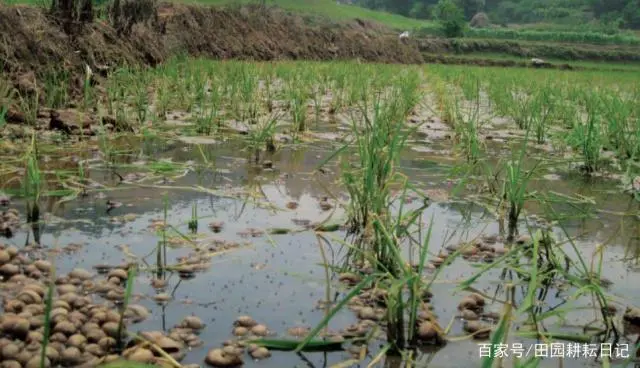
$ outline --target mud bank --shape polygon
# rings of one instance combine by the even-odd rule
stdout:
[[[389,63],[419,63],[424,62],[416,46],[400,42],[395,32],[380,26],[359,20],[337,24],[290,14],[278,9],[264,9],[257,7],[248,7],[227,9],[199,6],[162,3],[157,7],[157,15],[147,22],[135,24],[129,34],[119,34],[105,20],[99,19],[86,26],[78,36],[71,37],[63,32],[61,25],[47,15],[43,9],[24,6],[0,6],[0,32],[3,36],[3,71],[22,92],[29,92],[52,72],[62,70],[69,72],[77,84],[81,84],[86,64],[95,72],[104,75],[122,65],[154,66],[176,55],[206,56],[217,59],[277,60],[284,59],[325,60],[358,59],[363,61]]]
[[[502,54],[521,57],[536,57],[566,60],[618,61],[640,61],[640,53],[637,47],[592,45],[586,44],[573,44],[550,42],[517,41],[503,40],[473,39],[458,39],[426,38],[416,41],[421,52],[435,54],[463,54],[486,53]]]

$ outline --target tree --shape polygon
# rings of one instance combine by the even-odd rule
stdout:
[[[457,5],[462,8],[464,15],[465,19],[469,20],[476,14],[480,12],[484,11],[485,4],[485,0],[457,0]]]
[[[430,17],[431,13],[431,9],[429,5],[425,2],[419,1],[414,3],[409,14],[410,17],[418,19],[427,19]]]
[[[461,8],[457,6],[453,0],[440,0],[436,6],[435,11],[435,17],[441,24],[443,32],[446,37],[460,37],[464,35],[465,23],[464,14]]]
[[[628,3],[625,7],[622,13],[625,24],[625,26],[631,28],[636,29],[640,28],[640,0],[635,0]]]

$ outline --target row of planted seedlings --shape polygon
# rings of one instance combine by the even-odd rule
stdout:
[[[474,176],[481,179],[481,183],[474,183],[483,190],[483,202],[507,204],[505,211],[495,211],[501,217],[508,219],[508,237],[514,239],[519,215],[522,210],[526,186],[533,178],[536,171],[542,172],[546,169],[566,168],[568,163],[576,159],[562,160],[547,158],[543,160],[529,160],[536,152],[530,148],[554,140],[560,151],[564,152],[566,143],[578,137],[589,143],[590,136],[577,133],[582,127],[567,126],[563,111],[572,111],[565,106],[576,108],[575,104],[562,106],[562,100],[557,87],[548,80],[543,80],[535,91],[532,87],[527,91],[519,88],[514,80],[494,71],[468,69],[461,73],[447,69],[431,75],[431,90],[435,95],[437,113],[452,127],[458,152],[465,158],[465,163],[457,168],[458,174],[464,177]],[[498,145],[497,152],[488,152],[487,143],[494,134],[504,141]],[[512,119],[513,123],[506,121],[507,135],[501,134],[494,130],[505,127],[491,126],[505,116]],[[586,202],[572,197],[575,202]],[[568,128],[571,134],[565,134]],[[517,131],[513,133],[514,124]]]
[[[578,197],[559,197],[554,193],[529,193],[527,189],[529,183],[549,165],[547,158],[533,158],[528,142],[544,143],[548,139],[561,137],[560,145],[579,138],[588,171],[597,167],[588,167],[590,156],[585,151],[590,149],[595,134],[605,134],[608,125],[601,115],[597,115],[592,111],[600,111],[603,96],[626,96],[633,99],[633,92],[605,89],[591,95],[597,96],[581,105],[585,85],[567,87],[566,80],[556,81],[544,80],[527,84],[527,89],[521,88],[523,82],[485,71],[461,73],[446,71],[440,77],[448,83],[436,79],[435,91],[443,119],[453,125],[461,141],[461,147],[467,154],[467,162],[456,169],[455,174],[467,177],[458,188],[467,189],[470,182],[481,181],[471,188],[482,188],[480,193],[465,197],[475,201],[479,198],[494,211],[499,221],[507,219],[506,241],[521,244],[483,269],[461,286],[470,287],[482,275],[506,265],[501,271],[501,279],[508,275],[509,283],[502,291],[524,285],[529,288],[521,293],[527,297],[523,300],[510,299],[507,312],[490,340],[492,344],[507,342],[510,326],[515,325],[517,315],[529,315],[525,323],[528,331],[517,335],[535,337],[547,343],[557,340],[570,340],[577,344],[610,343],[614,345],[623,338],[631,347],[630,358],[623,363],[628,364],[637,348],[637,341],[630,336],[623,336],[628,323],[634,324],[637,309],[629,308],[621,316],[611,297],[606,295],[605,284],[601,279],[602,255],[606,245],[600,246],[589,263],[564,230],[567,240],[558,241],[544,228],[532,242],[530,237],[517,237],[518,223],[526,204],[531,206],[533,201],[553,221],[562,222],[566,217],[556,213],[553,205],[570,202],[577,206],[585,206],[585,200]],[[501,116],[511,116],[523,133],[523,137],[507,144],[513,154],[492,161],[482,150],[478,155],[469,155],[472,140],[463,136],[478,134],[459,113],[461,102],[476,102],[471,110],[476,117],[482,103],[479,84],[481,78],[491,100],[490,106]],[[596,301],[591,307],[596,313],[596,334],[566,334],[561,331],[544,334],[542,330],[548,331],[549,321],[566,318],[582,295]],[[558,276],[577,293],[562,301],[562,306],[549,306],[545,299],[549,289]],[[566,115],[566,111],[574,112],[582,107],[593,114],[585,117],[599,133],[588,132],[589,124],[577,122]],[[570,130],[570,135],[546,135],[555,128],[554,123],[562,125],[558,131]],[[515,366],[536,366],[541,362],[534,359],[527,362],[514,362]],[[493,356],[484,360],[485,366],[503,363]],[[624,125],[635,128],[636,121],[624,118]],[[595,345],[590,345],[593,351],[591,357],[601,356]],[[525,262],[531,270],[521,268],[523,256],[530,262]],[[489,85],[481,76],[490,73]],[[603,357],[602,364],[610,364],[610,357]],[[536,256],[544,246],[544,259]],[[543,278],[539,275],[541,268],[545,268]],[[514,274],[521,280],[513,281]],[[512,306],[522,304],[515,310]]]
[[[112,71],[104,83],[97,84],[93,74],[89,69],[81,87],[82,94],[79,103],[74,104],[68,89],[74,83],[68,73],[53,71],[43,76],[44,90],[27,96],[16,95],[7,84],[8,92],[2,108],[18,105],[27,119],[27,125],[41,131],[43,124],[62,133],[54,138],[63,141],[67,135],[96,135],[101,150],[108,161],[118,151],[114,147],[114,138],[129,137],[135,132],[145,137],[174,137],[178,135],[213,135],[218,131],[232,130],[247,136],[249,150],[259,162],[262,148],[272,153],[282,143],[304,140],[304,133],[327,124],[333,126],[344,125],[357,103],[359,91],[367,84],[380,89],[386,85],[397,83],[398,66],[386,65],[365,65],[349,62],[322,63],[306,62],[277,63],[213,62],[207,60],[178,58],[153,69],[125,68]],[[81,112],[69,114],[67,107],[76,105],[70,109]],[[51,122],[47,116],[47,110],[51,110]],[[63,118],[58,118],[58,110],[62,110]]]
[[[460,302],[461,316],[465,321],[465,330],[477,338],[489,337],[494,350],[498,344],[516,340],[547,343],[562,341],[582,346],[586,344],[600,357],[600,343],[615,345],[620,342],[629,343],[631,353],[637,348],[637,342],[626,332],[627,324],[634,323],[637,309],[629,308],[623,313],[619,313],[619,306],[606,291],[606,284],[601,278],[604,246],[599,247],[588,261],[565,230],[566,240],[558,241],[549,229],[543,228],[532,237],[524,235],[518,236],[519,224],[526,203],[535,202],[551,215],[551,221],[567,219],[556,213],[553,204],[559,201],[552,193],[529,193],[528,186],[544,164],[543,157],[531,165],[527,141],[536,137],[535,124],[525,126],[525,142],[514,145],[513,156],[495,163],[480,159],[471,167],[466,164],[454,171],[456,175],[464,174],[467,181],[479,180],[474,174],[477,167],[489,173],[479,179],[486,182],[483,188],[489,188],[490,201],[500,222],[505,217],[509,225],[504,237],[506,249],[475,275],[459,285],[460,290],[468,290],[481,278],[499,276],[502,281],[493,299],[504,305],[504,310],[495,327],[475,323],[478,314],[470,313],[481,309],[482,299],[476,293]],[[387,210],[392,206],[385,200],[384,190],[393,185],[392,174],[385,176],[382,170],[367,180],[367,173],[379,167],[394,173],[392,165],[369,158],[380,156],[387,159],[387,153],[402,145],[401,124],[396,125],[397,135],[374,124],[371,131],[359,130],[358,149],[361,166],[351,164],[343,174],[345,184],[351,197],[349,205],[355,235],[359,234],[352,243],[345,244],[350,255],[357,255],[357,266],[366,265],[364,274],[376,274],[375,270],[383,269],[386,277],[397,280],[388,261],[401,256],[399,252],[407,230],[421,209],[417,210],[401,220],[395,218],[393,230],[387,232],[396,243],[390,248],[385,247],[385,238],[376,231],[385,233],[383,219],[394,218]],[[407,306],[410,323],[402,326],[409,329],[416,328],[412,314],[412,283],[415,279],[407,264],[401,285],[378,292],[374,287],[372,294],[386,298],[378,304],[391,308],[391,313],[399,311],[394,307]],[[452,263],[457,257],[482,251],[488,246],[482,242],[496,242],[492,237],[486,237],[481,241],[475,240],[453,247],[435,257],[421,254],[417,269],[422,272],[425,260],[438,259],[438,267]],[[446,337],[447,330],[439,327],[432,314],[422,312],[423,323],[419,324],[415,335],[431,342],[456,341],[456,337]],[[405,359],[413,353],[399,336],[397,324],[401,317],[397,313],[386,318],[388,343],[382,352],[404,350]],[[580,333],[572,331],[561,323],[577,309],[592,309],[596,319]],[[560,284],[567,286],[569,291],[558,305],[551,304],[548,297]],[[532,356],[527,359],[514,360],[514,366],[539,366],[541,358]],[[468,88],[466,95],[476,99],[475,114],[480,108],[478,84]],[[376,133],[386,136],[385,155],[375,151],[375,141],[384,141]],[[484,359],[483,366],[503,364],[492,351],[491,356]],[[454,107],[451,115],[456,123],[464,122],[465,118],[460,118],[460,107]],[[402,291],[408,284],[409,290],[408,303],[403,302]],[[563,199],[580,205],[582,199],[567,197]],[[602,356],[602,364],[609,365],[611,356]],[[394,213],[402,219],[404,208],[400,205],[399,213]],[[360,224],[368,220],[373,224],[368,228]],[[381,197],[366,197],[379,192]],[[380,182],[375,179],[387,178],[388,182]],[[630,362],[633,357],[632,353],[624,363]],[[347,280],[359,279],[350,275]],[[368,250],[363,244],[367,244],[373,248]],[[395,121],[404,121],[398,115]],[[453,95],[449,91],[441,96]]]
[[[345,328],[354,335],[364,338],[364,344],[377,335],[373,331],[382,330],[386,342],[370,363],[381,361],[386,354],[400,355],[412,361],[412,350],[422,343],[443,343],[444,331],[429,308],[430,297],[429,280],[423,279],[422,272],[426,265],[431,228],[421,228],[422,212],[427,204],[418,208],[406,208],[404,198],[416,191],[406,177],[398,171],[398,162],[408,139],[417,127],[408,127],[405,123],[407,117],[424,96],[420,73],[414,70],[402,73],[400,82],[387,88],[370,87],[361,91],[359,97],[359,114],[352,117],[353,140],[337,151],[327,160],[340,160],[342,183],[349,196],[349,201],[346,205],[348,216],[348,236],[346,241],[322,235],[327,244],[340,245],[344,250],[344,262],[335,269],[341,273],[339,279],[351,287],[349,293],[331,310],[323,321],[311,334],[319,332],[339,310],[348,307],[356,312],[362,322]],[[418,252],[418,262],[408,263],[408,254]],[[363,354],[347,363],[356,364],[365,359]]]
[[[220,128],[227,127],[229,121],[240,122],[250,126],[259,125],[259,120],[268,121],[269,116],[288,123],[291,134],[301,133],[322,122],[328,121],[334,116],[355,103],[358,92],[364,83],[375,78],[377,84],[383,85],[392,81],[396,67],[364,65],[353,63],[314,63],[310,62],[280,63],[215,62],[207,60],[185,60],[177,59],[151,71],[122,70],[114,74],[107,86],[106,104],[111,115],[136,120],[140,123],[159,122],[189,114],[188,120],[193,123],[194,133],[200,135],[213,133]]]
[[[561,153],[568,149],[574,153],[572,161],[581,161],[581,169],[587,173],[593,173],[605,166],[621,167],[625,170],[632,169],[632,163],[637,159],[639,122],[638,99],[638,88],[626,79],[637,80],[635,75],[627,73],[614,73],[606,78],[596,72],[518,71],[517,75],[512,71],[472,68],[465,70],[430,68],[440,116],[451,123],[458,136],[465,139],[468,152],[475,144],[482,123],[502,118],[509,118],[522,133],[530,130],[531,143],[546,145]],[[488,105],[489,112],[483,116],[481,107]],[[476,108],[460,108],[465,105],[476,105]]]

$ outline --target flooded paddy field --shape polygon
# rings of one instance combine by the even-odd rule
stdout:
[[[633,366],[637,348],[640,298],[638,291],[638,197],[637,160],[640,132],[637,74],[538,70],[509,70],[436,66],[409,67],[347,63],[254,63],[178,60],[153,70],[120,70],[99,85],[86,84],[83,98],[69,109],[70,99],[51,83],[43,104],[22,101],[23,124],[8,124],[2,127],[1,160],[3,248],[0,252],[3,314],[0,318],[2,367],[129,365],[131,361],[160,366],[332,367],[601,366]],[[511,350],[520,342],[526,351],[535,344],[589,347],[598,353],[576,356],[528,353],[520,359],[481,356],[481,346],[504,344]],[[613,344],[614,353],[602,353],[602,344]]]

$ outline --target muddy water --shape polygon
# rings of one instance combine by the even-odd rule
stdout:
[[[316,305],[327,297],[327,283],[317,237],[309,230],[293,234],[247,237],[246,229],[299,228],[293,220],[325,221],[330,215],[336,222],[345,217],[341,209],[323,210],[318,203],[324,197],[345,200],[337,185],[339,168],[332,163],[320,174],[314,169],[337,147],[335,143],[320,141],[284,148],[269,158],[275,164],[268,170],[252,162],[253,154],[242,150],[243,142],[232,139],[226,142],[200,146],[216,167],[199,175],[180,165],[172,174],[186,173],[174,179],[163,180],[161,175],[137,185],[121,184],[103,194],[93,191],[88,196],[67,202],[46,217],[47,223],[42,230],[41,243],[49,247],[81,244],[80,250],[68,255],[61,255],[56,264],[59,274],[77,267],[89,268],[97,264],[119,264],[130,259],[153,264],[160,235],[148,228],[152,221],[162,219],[166,210],[168,222],[186,235],[193,205],[197,204],[199,222],[197,242],[204,245],[217,241],[236,242],[241,246],[215,258],[209,270],[189,280],[181,280],[176,273],[171,276],[167,290],[174,298],[165,306],[156,305],[151,298],[156,293],[150,285],[151,274],[141,274],[134,285],[135,299],[152,310],[152,316],[142,323],[132,326],[133,330],[167,330],[191,313],[200,317],[208,324],[201,336],[206,344],[192,350],[182,363],[201,363],[208,349],[219,346],[231,337],[232,323],[238,315],[250,315],[279,336],[285,336],[287,328],[295,326],[315,326],[326,313]],[[580,235],[576,246],[589,262],[597,244],[606,243],[603,276],[614,282],[609,289],[621,311],[628,304],[640,305],[640,288],[635,280],[640,270],[636,263],[640,222],[634,217],[613,212],[637,211],[638,206],[616,188],[616,182],[606,179],[585,180],[582,176],[556,171],[553,176],[534,181],[530,189],[591,197],[596,206],[556,206],[556,211],[573,216],[562,224],[571,236]],[[478,204],[441,198],[425,210],[423,223],[433,219],[433,233],[430,248],[434,254],[447,245],[471,239],[481,234],[499,233],[500,226],[488,210]],[[449,191],[457,180],[450,175],[453,162],[448,151],[452,147],[447,141],[427,147],[415,141],[402,157],[401,168],[421,189]],[[143,149],[121,157],[127,168],[119,171],[120,175],[143,172],[144,161],[166,159],[178,164],[203,160],[196,146],[176,141],[149,141],[143,144],[132,139],[127,146]],[[435,312],[445,327],[457,313],[457,304],[465,293],[455,290],[456,283],[469,277],[483,265],[459,259],[441,272],[433,287]],[[443,367],[478,366],[478,340],[468,339],[450,343],[440,349],[425,348],[416,366]],[[273,356],[265,361],[253,362],[245,355],[245,365],[251,367],[329,367],[352,357],[346,352],[293,354],[273,351]],[[487,310],[500,312],[504,296],[500,270],[494,270],[480,279],[475,288],[496,301],[488,302]],[[561,331],[581,333],[581,325],[595,318],[594,310],[584,309],[570,314]],[[336,331],[355,321],[353,313],[346,308],[332,320],[329,328]],[[118,181],[107,169],[89,169],[89,176],[97,182],[112,184]],[[560,305],[572,292],[556,290],[548,294],[546,301],[550,306]],[[329,282],[329,298],[335,302],[344,290],[334,276]],[[169,264],[190,252],[183,244],[168,250]],[[239,195],[234,198],[189,190],[197,185]],[[564,361],[564,367],[597,366],[591,358]],[[327,253],[329,264],[339,264],[343,252],[337,246]],[[7,243],[23,245],[31,235],[24,229]],[[215,235],[207,227],[212,220],[225,222],[222,231]],[[461,320],[454,320],[450,336],[464,336]],[[360,366],[366,366],[383,340],[372,345],[367,359]],[[546,215],[541,207],[529,206],[530,212],[542,218]],[[107,212],[107,200],[121,202],[122,206]],[[558,366],[559,360],[544,361],[540,366]],[[300,204],[294,211],[285,207],[291,200]],[[344,238],[344,233],[335,231],[326,237]],[[389,359],[384,366],[399,366],[397,361]],[[557,227],[554,232],[561,240],[565,234]],[[523,298],[526,292],[519,289],[517,299]],[[581,305],[588,306],[591,300],[580,300]],[[56,158],[52,157],[48,165],[55,166]],[[527,344],[536,341],[520,340]]]

